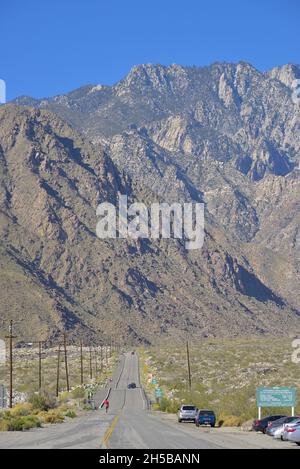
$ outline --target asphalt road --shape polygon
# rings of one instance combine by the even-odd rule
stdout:
[[[104,410],[90,411],[84,416],[62,424],[51,425],[41,429],[36,429],[25,432],[0,432],[0,448],[99,448],[122,449],[130,448],[149,449],[171,449],[248,448],[298,448],[296,445],[275,440],[262,434],[243,432],[237,429],[221,429],[196,428],[194,424],[184,423],[178,424],[175,416],[149,412],[144,394],[140,386],[138,358],[136,354],[127,353],[120,361],[118,369],[111,384],[110,405],[107,415]],[[104,397],[108,390],[100,390],[95,397],[100,402]],[[127,385],[134,381],[137,385],[137,389],[127,389]]]

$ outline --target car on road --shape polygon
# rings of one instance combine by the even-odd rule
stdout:
[[[133,383],[129,383],[127,387],[129,389],[135,389],[136,387],[136,383],[132,382]]]
[[[266,434],[275,438],[276,439],[281,438],[281,436],[283,432],[285,424],[291,423],[296,420],[300,418],[298,417],[293,417],[289,416],[291,417],[284,417],[274,421],[268,423],[267,429],[266,430]]]
[[[180,423],[183,421],[190,421],[195,422],[196,417],[197,413],[198,410],[196,406],[192,405],[182,405],[179,410],[178,413],[178,422]]]
[[[211,427],[215,427],[216,421],[216,417],[214,411],[210,410],[205,410],[199,409],[196,415],[195,422],[196,426],[198,427],[201,425],[210,425]]]
[[[295,442],[299,447],[300,445],[300,424],[298,424],[296,425],[290,426],[287,430],[287,440],[290,441]]]
[[[259,420],[254,420],[252,427],[252,428],[254,431],[266,433],[267,427],[268,427],[268,423],[271,422],[272,422],[287,416],[281,414],[279,415],[271,415]]]

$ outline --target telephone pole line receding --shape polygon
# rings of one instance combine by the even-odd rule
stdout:
[[[9,370],[10,374],[9,385],[9,408],[12,408],[13,402],[13,345],[13,339],[17,337],[13,335],[13,322],[11,319],[9,327],[9,335],[4,338],[9,339]]]

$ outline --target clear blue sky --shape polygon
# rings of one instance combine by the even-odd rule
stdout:
[[[0,77],[6,81],[8,100],[20,95],[30,95],[36,97],[49,96],[66,92],[83,85],[92,83],[113,84],[127,74],[132,66],[141,63],[159,63],[164,64],[179,63],[185,65],[207,65],[216,61],[249,61],[261,71],[287,62],[300,63],[300,0],[84,0],[0,0],[0,30],[1,50]]]

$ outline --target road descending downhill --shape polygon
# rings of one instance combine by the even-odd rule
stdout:
[[[147,409],[147,401],[140,384],[139,367],[139,362],[137,354],[127,353],[121,356],[116,372],[110,385],[109,409],[107,414],[104,409],[92,411],[83,416],[62,424],[49,425],[42,429],[34,429],[27,432],[0,432],[0,448],[84,448],[99,449],[103,448],[120,449],[190,449],[235,448],[239,449],[254,448],[298,448],[290,443],[274,440],[262,434],[243,432],[237,429],[197,428],[192,424],[185,423],[179,424],[174,416],[152,413]],[[95,398],[99,404],[107,396],[108,389],[102,389],[97,392]],[[128,389],[129,383],[135,383],[137,387],[133,389]]]

